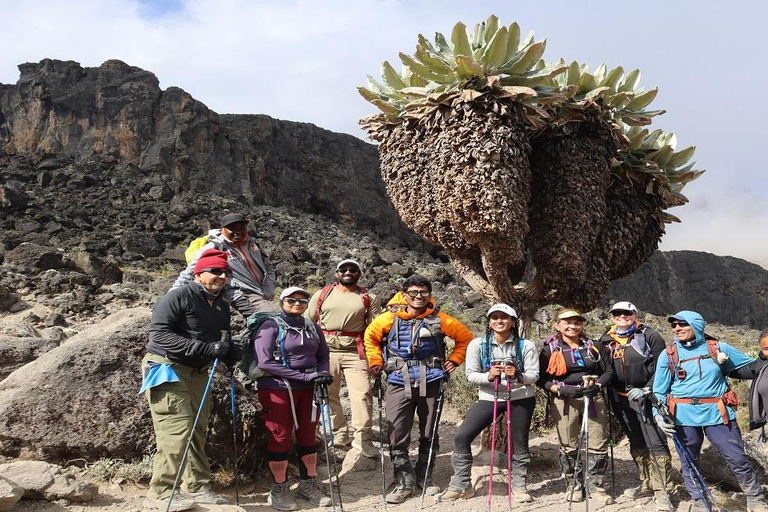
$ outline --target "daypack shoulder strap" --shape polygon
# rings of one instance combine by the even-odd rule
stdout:
[[[671,344],[666,345],[666,351],[668,358],[668,364],[673,380],[676,376],[676,369],[679,363],[676,343],[672,342]]]
[[[316,319],[319,325],[321,321],[321,309],[322,305],[325,300],[331,293],[335,287],[335,283],[330,285],[326,286],[322,289],[320,294],[318,298],[318,301],[316,309]]]

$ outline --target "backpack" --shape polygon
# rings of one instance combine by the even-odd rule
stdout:
[[[252,380],[272,375],[268,372],[258,367],[258,362],[254,349],[254,343],[256,334],[265,321],[273,319],[278,327],[278,332],[276,340],[276,346],[272,356],[274,361],[279,361],[282,366],[290,368],[285,352],[285,342],[286,336],[289,326],[278,312],[264,312],[262,313],[255,313],[248,317],[245,330],[242,334],[242,356],[241,360],[238,364],[239,369],[244,373]],[[315,324],[304,318],[305,328],[311,329],[318,338],[319,336]]]
[[[323,287],[318,298],[315,317],[318,324],[320,323],[321,307],[324,301],[332,292],[336,285],[336,283]],[[358,286],[359,294],[363,302],[365,311],[365,315],[367,319],[370,306],[371,300],[365,288]]]
[[[492,361],[492,347],[491,336],[490,334],[484,338],[481,347],[481,365],[485,372],[490,369]],[[524,339],[518,336],[518,343],[516,355],[516,364],[520,372],[523,373],[525,372],[523,356],[523,349]]]
[[[221,234],[221,229],[218,230],[211,230],[205,235],[191,241],[184,254],[187,265],[191,263],[202,247],[211,241],[211,239]],[[221,250],[221,247],[216,246],[217,249]]]
[[[675,342],[666,345],[666,350],[668,357],[668,363],[670,371],[674,378],[685,379],[685,372],[682,368],[677,351],[677,345]],[[717,363],[717,355],[719,351],[719,344],[717,340],[705,334],[708,348],[708,355],[704,356],[698,356],[688,359],[683,360],[682,362],[694,360],[700,360],[709,357],[719,366],[725,377],[726,373],[724,368]]]

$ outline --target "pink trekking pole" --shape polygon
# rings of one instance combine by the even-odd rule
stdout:
[[[511,465],[512,461],[512,438],[510,413],[511,399],[511,380],[509,376],[506,377],[506,414],[507,436],[507,450],[508,484],[508,507],[511,512],[512,509],[512,469]]]
[[[500,376],[497,376],[494,381],[494,396],[493,413],[491,431],[491,450],[490,459],[489,482],[489,491],[487,503],[487,511],[491,512],[494,463],[494,458],[496,435],[496,421],[499,390]]]

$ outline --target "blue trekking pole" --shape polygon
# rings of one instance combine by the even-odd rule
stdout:
[[[676,432],[672,437],[675,447],[682,462],[690,468],[692,479],[701,494],[701,500],[704,507],[707,512],[711,512],[716,509],[716,501],[703,476],[694,462],[694,458],[689,449],[683,443]],[[653,405],[665,421],[674,424],[672,417],[666,404],[660,401],[654,393],[649,393],[649,397]]]
[[[189,437],[185,448],[168,502],[166,512],[170,512],[172,501],[185,466],[188,454],[193,438],[202,410],[205,405],[210,389],[213,377],[219,363],[219,358],[217,357],[213,362],[206,386],[203,393],[199,407],[189,434]]]
[[[232,421],[233,437],[234,459],[234,477],[235,499],[235,504],[239,505],[238,469],[237,429],[236,413],[235,390],[235,379],[234,370],[233,368],[230,383],[230,393],[231,407]]]
[[[333,499],[334,490],[338,491],[339,510],[343,512],[343,507],[337,459],[332,426],[330,404],[327,384],[321,383],[318,387],[321,409],[321,413],[324,441],[326,444],[326,458],[327,456],[328,444],[330,441],[331,453],[333,460],[333,467],[335,475],[335,488],[333,482],[334,479],[329,470],[329,483],[331,494],[333,510],[335,511],[335,503]],[[327,461],[329,469],[330,471],[330,462]]]

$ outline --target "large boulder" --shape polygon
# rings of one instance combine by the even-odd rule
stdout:
[[[24,489],[0,477],[0,512],[8,511],[12,509],[15,504],[20,500],[24,493]]]
[[[0,481],[3,479],[23,490],[23,497],[29,499],[35,499],[56,500],[63,499],[73,502],[87,502],[93,500],[98,492],[98,488],[92,483],[77,481],[74,475],[55,465],[40,461],[32,461],[24,460],[4,464],[0,464]]]
[[[61,345],[15,371],[0,383],[0,454],[14,457],[23,456],[54,462],[77,458],[94,461],[102,457],[130,459],[139,458],[154,449],[154,435],[146,398],[136,395],[141,383],[140,362],[144,355],[151,312],[146,307],[121,310],[74,336]],[[265,435],[258,405],[251,391],[236,382],[239,456],[241,473],[251,474],[263,460]],[[234,457],[231,411],[229,401],[230,379],[219,371],[212,387],[214,408],[209,425],[209,454],[214,464],[230,466]]]
[[[57,347],[59,343],[55,340],[39,337],[17,337],[0,335],[0,382],[14,371],[19,368],[36,359],[41,355]]]

